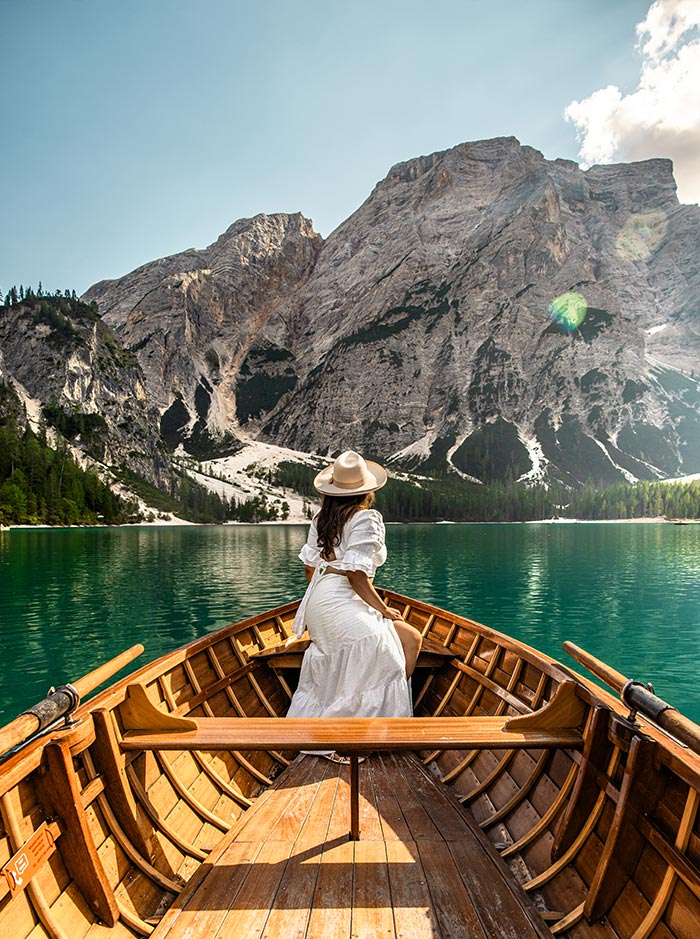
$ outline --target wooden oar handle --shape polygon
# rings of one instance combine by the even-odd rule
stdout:
[[[23,741],[38,729],[39,721],[36,716],[29,714],[24,714],[16,718],[0,730],[0,754],[4,754],[15,746]]]
[[[133,646],[76,681],[72,686],[81,698],[92,691],[105,681],[131,662],[143,652],[144,648],[140,643]],[[42,727],[46,726],[35,713],[26,713],[21,715],[0,730],[0,755],[5,753],[24,741]]]
[[[144,650],[143,644],[136,644],[76,681],[72,683],[81,698],[92,691],[142,654]]]
[[[563,642],[563,649],[577,661],[618,693],[621,693],[622,689],[628,680],[625,676],[605,663],[570,641]]]
[[[700,754],[700,727],[675,709],[672,705],[656,697],[651,690],[651,686],[645,686],[638,682],[628,680],[625,676],[569,641],[564,641],[563,646],[564,650],[595,675],[621,695],[623,701],[632,711],[632,718],[637,710],[648,719],[696,753]]]

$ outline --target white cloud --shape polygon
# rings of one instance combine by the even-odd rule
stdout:
[[[641,41],[643,36],[648,35],[648,39],[642,44],[642,52],[653,58],[671,52],[685,33],[700,23],[700,3],[696,0],[655,0],[642,23],[638,24],[636,31]]]
[[[614,84],[599,90],[580,101],[573,101],[565,111],[565,117],[575,125],[580,143],[580,157],[584,166],[616,160],[631,161],[667,156],[673,160],[679,198],[682,202],[700,202],[700,25],[700,0],[655,0],[643,21],[637,27],[641,65],[638,88],[626,96]]]

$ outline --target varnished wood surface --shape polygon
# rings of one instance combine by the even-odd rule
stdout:
[[[700,755],[700,726],[679,713],[670,703],[664,702],[638,682],[632,682],[619,672],[575,644],[571,642],[565,642],[562,647],[577,661],[621,695],[623,702],[634,711],[638,710],[649,720],[693,751],[696,755]],[[635,697],[635,688],[639,695]]]
[[[72,682],[72,686],[79,699],[86,695],[115,674],[144,652],[144,648],[141,644],[137,644],[110,660],[104,663],[86,675]],[[5,753],[9,750],[25,740],[39,729],[40,723],[39,719],[34,713],[24,713],[8,724],[0,729],[0,755]]]
[[[505,730],[503,717],[440,717],[436,718],[347,718],[343,719],[265,718],[210,718],[198,720],[196,731],[126,731],[121,746],[127,750],[219,750],[324,749],[364,753],[375,751],[486,748],[496,749],[558,747],[580,747],[582,739],[580,731],[573,729],[554,729],[515,731]]]
[[[486,876],[487,901],[468,907],[474,886],[464,874],[486,864],[473,837],[458,860],[459,842],[450,841],[450,815],[438,815],[433,786],[420,790],[414,776],[374,770],[412,758],[402,753],[372,757],[360,767],[359,827],[362,841],[351,845],[348,770],[315,758],[303,761],[324,768],[323,780],[279,777],[290,799],[268,838],[264,814],[254,821],[276,788],[258,795],[288,763],[280,742],[248,739],[235,748],[192,749],[169,735],[171,752],[157,752],[176,722],[180,734],[215,728],[208,719],[283,723],[285,749],[290,725],[284,718],[294,683],[264,652],[289,638],[296,603],[260,615],[206,636],[138,670],[79,709],[80,724],[35,743],[9,759],[1,772],[0,865],[21,848],[37,828],[58,814],[63,821],[52,857],[11,903],[0,880],[0,936],[14,939],[137,939],[150,933],[177,894],[194,896],[225,853],[230,873],[236,873],[237,909],[242,903],[248,914],[227,932],[230,884],[224,873],[210,882],[222,904],[194,910],[190,936],[510,936],[511,912]],[[483,625],[418,601],[386,593],[386,599],[437,648],[441,665],[423,671],[415,685],[417,714],[438,719],[473,719],[469,731],[499,721],[496,740],[416,743],[413,720],[410,747],[426,747],[425,764],[447,784],[443,795],[453,807],[457,800],[470,812],[544,912],[555,935],[563,939],[695,939],[700,915],[700,758],[644,720],[630,728],[618,700],[582,677],[564,709],[552,705],[572,675],[558,663]],[[50,749],[58,741],[79,784],[73,793],[64,785],[59,797],[48,791],[52,781]],[[119,747],[124,733],[152,731],[155,750]],[[80,859],[93,857],[96,850],[106,878],[84,878]],[[579,726],[591,744],[583,754],[561,734]],[[520,746],[502,732],[547,732],[539,747],[531,737]],[[644,760],[634,758],[647,736],[659,745]],[[117,903],[119,921],[110,929],[104,925],[105,912],[113,915],[110,893]],[[128,686],[141,685],[138,700],[127,702]],[[598,729],[592,711],[607,705]],[[101,891],[112,909],[98,912]],[[236,832],[245,827],[250,840],[236,841]]]
[[[251,656],[251,659],[264,662],[275,669],[299,669],[303,658],[303,654],[312,642],[308,639],[301,639],[289,645],[284,644],[275,646],[264,650]],[[454,657],[453,653],[446,647],[429,639],[424,638],[415,668],[438,668]]]
[[[445,790],[410,755],[376,755],[360,766],[360,820],[364,840],[353,844],[347,840],[348,802],[343,796],[349,770],[315,757],[302,758],[293,764],[225,839],[153,933],[153,939],[216,935],[219,939],[294,936],[298,939],[406,938],[443,939],[468,936],[472,939],[548,939],[552,935],[505,865]]]

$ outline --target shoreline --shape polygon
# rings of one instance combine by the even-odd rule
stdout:
[[[198,523],[176,518],[166,520],[160,519],[149,522],[127,523],[117,525],[108,525],[104,524],[88,525],[13,524],[8,526],[0,526],[0,533],[12,531],[102,529],[150,528],[195,527],[217,528],[238,527],[252,528],[309,525],[309,520],[305,518],[255,522],[244,522],[232,521],[221,523]],[[386,525],[424,525],[445,526],[468,525],[510,525],[635,524],[694,525],[700,524],[700,519],[670,519],[663,516],[645,517],[610,519],[590,519],[558,518],[518,521],[478,521],[474,520],[456,521],[439,520],[435,521],[387,521]]]

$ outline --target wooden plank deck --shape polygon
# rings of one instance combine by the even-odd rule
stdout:
[[[360,767],[360,808],[361,842],[349,842],[348,768],[316,757],[299,757],[221,841],[153,933],[153,939],[184,939],[193,935],[232,939],[288,939],[373,939],[377,937],[425,939],[550,939],[552,935],[525,894],[477,826],[465,815],[448,790],[433,778],[411,753],[372,754]]]

